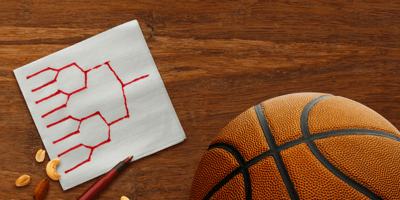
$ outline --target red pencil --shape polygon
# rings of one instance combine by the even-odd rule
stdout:
[[[124,170],[129,164],[133,156],[130,156],[124,160],[120,162],[112,169],[102,178],[96,182],[80,196],[77,200],[92,200],[98,197],[101,192],[106,189],[113,179],[118,176],[120,172]]]

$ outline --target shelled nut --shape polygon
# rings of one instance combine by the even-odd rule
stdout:
[[[58,179],[62,176],[58,174],[56,170],[57,165],[60,163],[60,159],[56,158],[57,159],[54,159],[48,162],[47,167],[46,165],[46,170],[47,174],[51,179],[56,180],[60,180]]]
[[[43,162],[44,160],[46,151],[41,149],[37,151],[36,156],[37,157],[35,157],[37,162]]]
[[[26,185],[30,183],[30,176],[28,175],[24,175],[20,176],[15,182],[15,185],[19,187],[25,186]]]

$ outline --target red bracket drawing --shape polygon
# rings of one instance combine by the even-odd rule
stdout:
[[[121,85],[124,100],[124,104],[126,111],[126,115],[117,119],[113,121],[109,122],[105,119],[99,111],[82,118],[76,118],[70,115],[56,122],[47,125],[46,127],[49,128],[70,119],[79,122],[78,127],[76,131],[72,132],[65,136],[54,141],[53,140],[53,144],[60,142],[72,136],[80,133],[80,127],[83,121],[98,115],[104,122],[108,127],[108,138],[102,142],[94,146],[89,146],[82,143],[71,148],[59,154],[58,157],[60,157],[66,154],[71,151],[76,149],[80,147],[84,147],[90,149],[90,154],[88,158],[84,161],[69,169],[64,172],[68,173],[88,162],[90,162],[94,149],[95,149],[111,141],[111,131],[110,127],[114,124],[126,118],[129,118],[129,110],[127,104],[124,87],[145,78],[149,77],[149,74],[142,76],[131,81],[127,83],[123,83],[122,81],[110,65],[110,61],[108,61],[103,64],[94,67],[85,71],[79,66],[75,62],[58,69],[51,68],[49,67],[26,77],[28,80],[44,72],[49,71],[55,71],[57,72],[54,79],[36,88],[31,90],[31,92],[35,92],[40,90],[48,86],[57,82],[57,77],[61,71],[71,67],[75,67],[84,73],[85,77],[85,86],[74,91],[69,93],[59,90],[54,93],[35,102],[37,104],[38,104],[56,96],[62,94],[67,96],[66,102],[62,105],[42,115],[41,117],[44,118],[53,113],[63,108],[66,108],[69,100],[71,96],[87,89],[87,79],[88,75],[91,70],[99,68],[103,66],[107,66],[113,73]]]

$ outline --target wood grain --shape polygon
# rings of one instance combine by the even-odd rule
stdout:
[[[225,1],[207,0],[203,1],[193,0],[139,0],[135,1],[119,0],[108,1],[104,0],[61,1],[43,0],[0,0],[0,195],[0,199],[31,199],[35,186],[46,176],[45,167],[48,157],[43,164],[35,161],[35,154],[43,145],[12,71],[17,68],[130,20],[137,19],[139,23],[187,137],[187,141],[135,162],[101,195],[99,199],[119,199],[123,194],[131,199],[188,199],[192,180],[201,157],[216,134],[233,118],[248,108],[270,98],[289,93],[310,91],[329,93],[346,97],[363,103],[376,111],[400,128],[400,78],[400,2],[381,0],[302,0],[292,1],[270,0],[233,0]],[[98,179],[95,179],[64,192],[57,181],[51,181],[48,199],[75,199]],[[32,180],[28,186],[18,189],[13,182],[22,174],[31,174]]]

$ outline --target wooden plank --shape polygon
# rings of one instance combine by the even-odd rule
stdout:
[[[31,199],[34,188],[46,176],[45,163],[37,163],[34,158],[36,151],[43,146],[12,71],[17,68],[118,25],[134,19],[138,20],[182,125],[187,135],[187,141],[135,162],[101,195],[99,199],[118,199],[122,194],[132,199],[188,199],[192,180],[200,159],[217,133],[236,116],[250,107],[270,98],[289,93],[309,91],[329,93],[346,97],[362,103],[377,111],[399,128],[400,103],[400,78],[400,2],[379,0],[371,1],[348,0],[336,1],[323,0],[319,1],[304,0],[292,1],[269,0],[211,1],[174,1],[170,0],[156,1],[95,0],[75,1],[24,0],[18,1],[0,0],[0,93],[0,199]],[[75,199],[98,179],[95,179],[64,192],[57,181],[51,181],[48,199]],[[32,181],[27,187],[17,188],[13,182],[22,174],[31,174]]]

